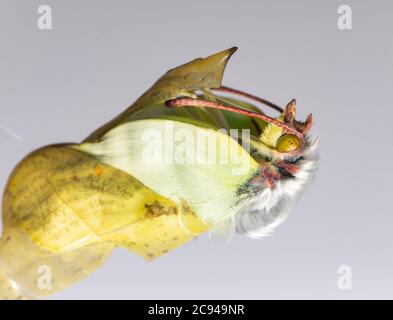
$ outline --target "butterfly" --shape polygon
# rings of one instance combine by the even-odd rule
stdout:
[[[269,234],[286,219],[296,198],[312,179],[315,173],[317,160],[316,150],[318,140],[311,140],[310,133],[313,121],[311,114],[303,121],[296,119],[296,100],[291,100],[284,108],[251,94],[221,85],[226,63],[237,48],[230,48],[207,57],[197,59],[168,71],[148,90],[120,115],[96,130],[80,143],[57,144],[41,148],[31,153],[18,164],[10,176],[3,197],[3,235],[0,241],[0,295],[13,298],[24,297],[39,297],[56,292],[91,273],[103,263],[114,247],[122,246],[148,260],[153,260],[205,232],[226,237],[237,232],[257,239]],[[37,270],[43,265],[48,266],[51,273],[52,284],[48,290],[42,290],[36,286]],[[262,104],[278,112],[278,117],[268,116],[262,109]]]

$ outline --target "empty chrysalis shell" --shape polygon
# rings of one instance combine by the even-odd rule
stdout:
[[[42,298],[65,288],[96,270],[107,258],[114,247],[124,247],[148,260],[152,260],[183,244],[198,235],[212,229],[225,234],[235,231],[253,236],[283,219],[276,203],[257,203],[257,196],[263,192],[282,192],[275,199],[294,197],[306,182],[307,173],[297,177],[297,171],[305,170],[311,175],[313,160],[304,158],[290,166],[279,154],[295,152],[301,154],[311,147],[306,133],[311,125],[311,119],[306,123],[294,120],[294,106],[290,113],[275,106],[281,113],[278,118],[270,118],[244,98],[240,99],[216,94],[211,90],[232,91],[221,85],[225,65],[236,48],[232,48],[201,59],[197,59],[167,72],[145,93],[123,113],[95,131],[81,143],[51,145],[36,150],[23,159],[11,173],[4,192],[2,205],[3,233],[0,242],[0,299]],[[236,155],[236,161],[222,161],[208,152],[218,150],[225,145],[225,154]],[[285,182],[292,176],[298,187],[292,186],[290,195],[285,195],[285,183],[280,176],[286,169]],[[228,134],[230,130],[240,128],[244,130],[237,139]],[[195,147],[193,137],[203,136],[205,142]],[[264,210],[265,218],[258,220],[249,216],[258,214],[259,210]],[[214,141],[216,147],[208,150],[206,141]]]

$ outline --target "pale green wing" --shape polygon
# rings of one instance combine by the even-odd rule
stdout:
[[[104,136],[100,142],[94,143],[85,143],[75,147],[94,156],[102,162],[126,172],[140,181],[146,186],[161,195],[177,202],[184,201],[191,206],[192,210],[207,223],[213,224],[233,214],[237,209],[239,188],[256,174],[259,166],[244,148],[228,135],[218,131],[199,127],[192,124],[168,120],[151,120],[135,121],[123,124],[113,129]]]

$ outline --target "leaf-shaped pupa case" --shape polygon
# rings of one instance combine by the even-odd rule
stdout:
[[[286,108],[278,119],[270,119],[252,105],[242,100],[213,95],[211,89],[220,88],[225,66],[235,47],[202,59],[197,59],[169,71],[123,113],[94,132],[80,144],[63,144],[47,146],[33,152],[20,162],[10,176],[3,197],[3,233],[0,243],[0,299],[40,298],[54,293],[89,275],[104,262],[114,247],[122,246],[150,261],[212,228],[222,225],[234,229],[234,216],[248,201],[252,192],[261,191],[263,186],[255,187],[255,181],[264,177],[259,154],[249,154],[248,149],[264,150],[268,144],[275,144],[280,132],[302,136],[309,129],[310,123],[296,122]],[[164,136],[174,132],[187,132],[194,136],[202,133],[207,140],[214,140],[221,146],[225,145],[227,154],[236,154],[236,163],[186,161],[180,163],[165,160],[152,162],[143,157],[146,150],[146,132]],[[244,127],[250,131],[251,141],[246,146],[221,130]],[[206,157],[206,149],[183,144],[184,148],[198,159]],[[186,99],[205,102],[206,106],[185,105],[181,108],[168,108],[170,102],[187,103]],[[223,102],[238,110],[218,111]],[[281,147],[293,143],[287,137]],[[211,103],[219,108],[209,108]]]

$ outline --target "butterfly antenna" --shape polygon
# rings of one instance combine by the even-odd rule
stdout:
[[[284,123],[270,117],[266,115],[258,113],[243,109],[233,106],[226,105],[211,101],[207,100],[200,99],[182,98],[172,99],[165,102],[166,106],[171,108],[191,106],[198,107],[205,107],[223,110],[236,113],[242,114],[248,116],[252,118],[258,118],[267,122],[273,124],[282,128],[286,133],[290,133],[295,135],[302,139],[303,138],[303,134],[295,129]]]
[[[241,96],[255,101],[270,107],[275,110],[281,113],[285,110],[284,109],[277,105],[267,100],[248,93],[239,90],[224,86],[222,86],[218,88],[213,88],[211,89],[217,91],[222,92],[229,93]]]

